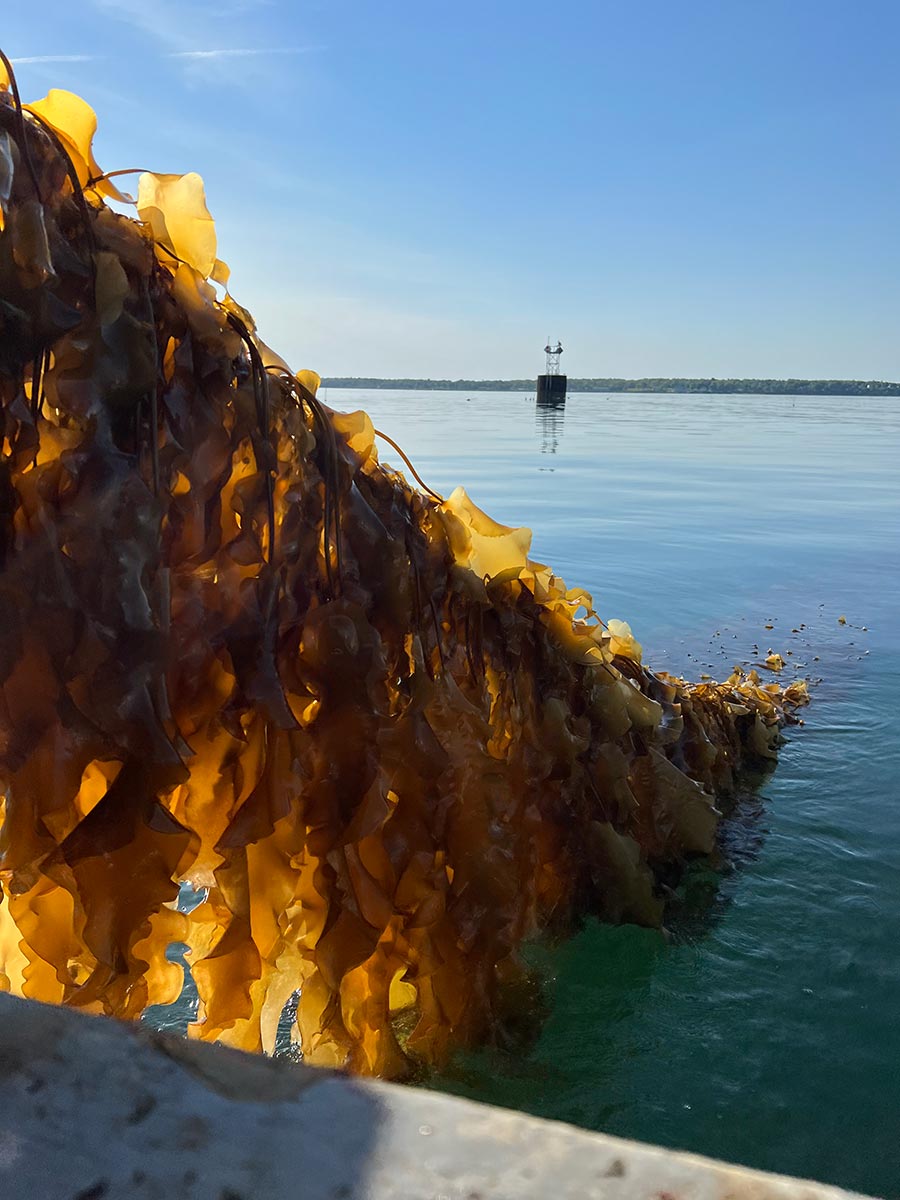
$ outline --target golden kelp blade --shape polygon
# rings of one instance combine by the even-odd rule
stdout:
[[[217,243],[214,223],[206,205],[205,191],[202,179],[195,172],[184,175],[160,175],[144,173],[140,177],[137,204],[138,216],[149,228],[156,245],[171,251],[174,260],[186,263],[205,277],[210,275],[217,261]]]
[[[755,675],[695,686],[649,672],[628,625],[595,617],[591,598],[530,559],[530,532],[493,523],[460,489],[443,502],[381,466],[367,415],[333,413],[316,398],[318,375],[292,370],[257,339],[250,314],[208,282],[225,278],[199,177],[143,176],[137,223],[101,202],[86,106],[56,99],[21,113],[7,90],[0,97],[0,403],[4,419],[0,479],[0,788],[0,986],[33,997],[130,1018],[177,996],[182,974],[165,956],[172,940],[188,943],[201,1005],[193,1035],[271,1051],[284,1005],[299,988],[295,1031],[307,1060],[392,1076],[491,1035],[524,938],[544,927],[565,928],[586,913],[653,924],[663,916],[656,871],[713,847],[716,793],[728,790],[743,756],[772,757],[785,707],[806,701],[802,687],[761,686]],[[189,915],[173,911],[180,882],[207,890]]]
[[[121,201],[127,199],[109,181],[101,180],[101,172],[94,158],[92,146],[97,127],[97,118],[92,108],[79,96],[61,89],[51,89],[45,98],[26,106],[27,111],[38,118],[50,130],[57,135],[73,167],[81,188],[87,188],[92,181],[99,180],[98,189],[101,194]]]

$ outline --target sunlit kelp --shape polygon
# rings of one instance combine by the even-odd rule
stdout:
[[[716,793],[729,790],[742,757],[773,758],[784,710],[806,699],[803,684],[762,687],[755,675],[695,686],[647,671],[627,624],[598,620],[590,597],[529,558],[530,532],[496,524],[459,489],[445,501],[381,466],[367,415],[334,413],[316,399],[317,376],[292,371],[258,339],[251,316],[223,291],[228,279],[198,176],[142,175],[135,221],[114,213],[104,198],[122,199],[92,160],[93,113],[80,99],[58,91],[23,111],[9,90],[0,93],[0,383],[4,422],[0,486],[0,767],[7,787],[1,839],[0,984],[21,994],[130,1018],[177,997],[183,975],[164,955],[173,939],[189,943],[201,1007],[196,1036],[270,1050],[285,1002],[298,988],[297,1035],[308,1060],[401,1075],[412,1060],[441,1061],[451,1045],[490,1037],[503,988],[518,977],[517,947],[538,928],[566,929],[584,913],[657,925],[663,916],[658,874],[713,845]],[[173,910],[180,880],[209,890],[189,916]]]

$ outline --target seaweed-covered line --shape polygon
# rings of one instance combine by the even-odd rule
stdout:
[[[459,488],[444,499],[424,485],[403,451],[362,412],[336,413],[319,399],[314,371],[294,371],[262,341],[251,315],[232,297],[200,177],[140,174],[134,220],[110,207],[124,199],[92,157],[93,111],[77,96],[57,90],[23,107],[5,58],[0,57],[0,602],[0,989],[131,1020],[179,997],[184,972],[167,954],[173,942],[187,944],[200,1007],[190,1036],[271,1052],[283,1012],[307,1061],[397,1078],[445,1061],[454,1048],[502,1038],[508,997],[523,980],[522,942],[543,930],[571,931],[585,916],[660,925],[670,884],[691,857],[713,850],[719,810],[743,763],[775,760],[783,726],[806,699],[805,681],[764,685],[755,671],[695,685],[648,669],[632,631],[531,556],[531,531],[494,522]],[[420,489],[378,460],[379,437],[396,449]],[[203,892],[190,914],[176,910],[185,881]]]

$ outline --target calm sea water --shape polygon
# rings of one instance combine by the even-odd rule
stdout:
[[[671,938],[638,928],[591,925],[563,946],[535,951],[546,976],[550,1014],[536,1042],[513,1052],[487,1051],[458,1060],[435,1087],[592,1128],[894,1197],[900,1196],[900,637],[900,403],[896,399],[661,395],[571,395],[564,410],[540,410],[522,394],[331,391],[322,396],[337,409],[363,408],[402,445],[427,483],[445,495],[460,482],[495,519],[534,529],[533,556],[592,591],[600,615],[629,620],[651,666],[720,677],[777,649],[795,673],[817,680],[804,728],[791,732],[777,771],[741,803],[725,835],[731,871],[696,879],[672,924]],[[401,465],[386,445],[381,459]]]

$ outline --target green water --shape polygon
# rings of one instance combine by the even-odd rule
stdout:
[[[336,408],[366,407],[378,425],[400,441],[427,482],[443,493],[460,482],[494,518],[534,528],[534,556],[592,590],[600,614],[629,619],[651,665],[691,674],[726,675],[734,662],[754,662],[771,647],[784,655],[792,672],[818,680],[804,728],[791,733],[777,771],[741,802],[723,837],[732,869],[719,878],[700,878],[673,918],[671,935],[591,924],[562,947],[536,949],[551,1012],[536,1041],[513,1051],[490,1050],[458,1060],[435,1087],[589,1127],[897,1198],[900,1194],[900,768],[897,681],[900,664],[900,405],[896,400],[828,397],[571,396],[563,412],[538,412],[527,397],[507,394],[332,392],[324,398]]]

